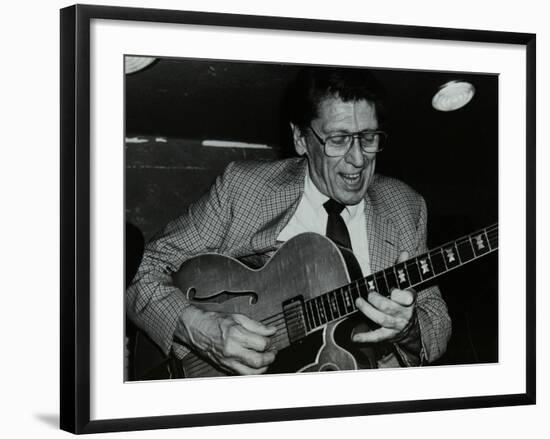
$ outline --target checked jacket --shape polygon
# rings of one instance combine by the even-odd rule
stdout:
[[[183,292],[172,284],[171,273],[177,271],[183,262],[191,257],[208,252],[213,252],[233,257],[257,266],[266,262],[278,248],[277,236],[293,215],[302,196],[307,165],[306,158],[294,158],[275,162],[248,161],[231,163],[206,194],[187,208],[185,213],[168,224],[146,247],[140,268],[126,294],[127,313],[134,323],[148,334],[167,355],[171,350],[181,359],[189,350],[174,339],[174,334],[180,314],[189,304]],[[411,258],[426,251],[427,212],[423,198],[407,185],[393,178],[375,175],[365,197],[365,213],[372,273],[394,264],[401,251],[408,251]],[[418,292],[416,311],[422,346],[420,356],[421,364],[432,362],[444,353],[452,329],[447,309],[438,288],[434,286]]]

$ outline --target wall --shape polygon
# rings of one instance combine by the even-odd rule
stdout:
[[[125,143],[126,161],[125,190],[126,202],[125,209],[127,221],[139,227],[147,241],[169,221],[182,214],[190,203],[197,200],[207,190],[229,162],[237,160],[267,160],[276,158],[276,153],[271,149],[252,149],[220,147],[203,147],[199,140],[191,139],[164,138],[162,142],[156,141],[157,137],[138,136],[145,143]]]

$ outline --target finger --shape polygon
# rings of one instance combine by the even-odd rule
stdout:
[[[353,342],[364,343],[376,343],[388,340],[392,338],[396,335],[397,331],[390,329],[381,327],[375,330],[366,332],[358,333],[353,336]]]
[[[357,307],[363,314],[376,323],[383,327],[389,328],[393,328],[395,324],[393,317],[377,309],[372,305],[368,302],[361,298],[358,298],[355,303]]]
[[[244,348],[253,350],[257,352],[263,352],[270,348],[271,344],[271,340],[267,337],[262,336],[248,330],[242,326],[239,326],[235,332],[235,341],[238,343]]]
[[[245,366],[249,367],[253,369],[258,369],[266,367],[270,364],[275,360],[275,352],[270,350],[266,352],[257,352],[249,349],[241,348],[235,354],[234,359]]]
[[[409,259],[409,253],[406,251],[402,251],[398,257],[396,263],[396,264],[404,262]]]
[[[383,296],[376,292],[371,292],[368,296],[368,302],[374,306],[375,308],[384,313],[393,316],[399,315],[403,313],[403,306],[389,298]]]
[[[235,361],[228,365],[230,369],[241,375],[256,375],[265,373],[267,371],[267,367],[265,367],[257,369],[249,367],[243,364],[236,361]]]
[[[268,337],[274,334],[277,330],[277,328],[273,326],[267,326],[242,314],[234,314],[233,317],[237,322],[249,331],[256,333],[260,335]]]
[[[391,300],[403,306],[408,307],[414,304],[415,298],[415,293],[409,290],[405,290],[393,289],[390,295]]]

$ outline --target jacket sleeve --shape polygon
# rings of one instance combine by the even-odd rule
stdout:
[[[128,316],[140,329],[144,330],[161,349],[167,355],[172,349],[179,358],[183,357],[189,350],[174,340],[174,334],[180,315],[189,303],[184,293],[173,284],[171,274],[179,269],[183,262],[193,256],[207,252],[216,252],[221,245],[225,229],[231,218],[231,186],[232,164],[230,164],[222,176],[218,178],[207,194],[191,205],[183,215],[169,223],[159,235],[146,245],[142,261],[135,278],[126,293],[126,307]]]
[[[412,366],[430,363],[442,356],[446,350],[447,344],[451,335],[451,322],[446,305],[437,286],[433,286],[422,290],[417,293],[416,302],[416,328],[412,329],[420,333],[421,345],[420,355],[412,355],[406,343],[401,345],[397,344],[397,349],[400,354],[401,358],[407,365]],[[414,256],[427,252],[427,210],[425,202],[421,197],[421,205],[419,218],[416,229],[416,240],[414,252]]]

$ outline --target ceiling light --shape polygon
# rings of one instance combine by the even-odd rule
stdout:
[[[124,56],[125,69],[125,73],[128,74],[134,73],[143,69],[152,63],[157,59],[153,57],[137,56]]]
[[[432,99],[432,105],[436,110],[445,112],[457,110],[457,109],[461,108],[470,102],[475,93],[475,89],[473,85],[467,82],[461,81],[450,81],[439,88],[439,89]]]

